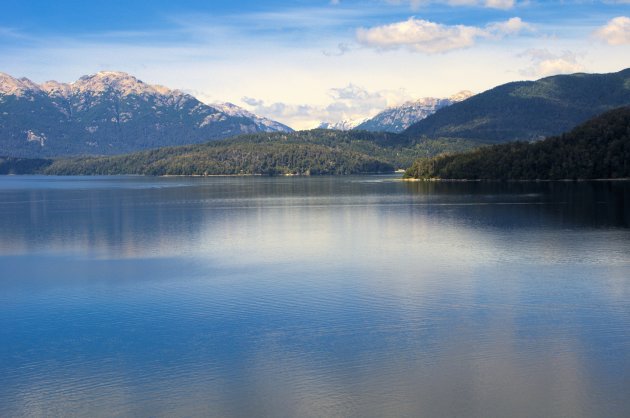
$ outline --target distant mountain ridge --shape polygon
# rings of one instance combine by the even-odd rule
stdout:
[[[398,133],[403,131],[411,125],[427,117],[442,108],[464,100],[472,96],[472,92],[466,90],[458,93],[447,98],[441,98],[427,97],[412,101],[407,102],[401,105],[385,109],[372,118],[342,120],[338,122],[322,122],[317,129],[326,129],[346,131],[355,129],[376,132],[387,132]]]
[[[327,122],[323,122],[316,128],[319,129],[337,130],[342,131],[349,131],[353,129],[365,121],[365,119],[356,120],[352,119],[344,120],[335,123]]]
[[[495,143],[499,143],[520,140],[536,140],[565,132],[593,117],[608,110],[630,104],[630,68],[616,73],[604,74],[577,74],[553,76],[534,81],[524,81],[508,83],[476,95],[464,101],[439,110],[434,114],[410,126],[403,134],[416,138],[458,138]]]
[[[121,72],[104,71],[84,77],[72,83],[46,82],[39,85],[26,78],[18,79],[0,72],[0,154],[31,157],[74,155],[100,155],[117,154],[157,147],[198,143],[213,139],[220,139],[246,133],[267,132],[292,132],[291,128],[277,122],[257,116],[232,104],[206,105],[189,94],[157,85],[150,85],[128,74]]]
[[[279,122],[256,115],[253,113],[232,103],[227,102],[223,103],[214,103],[210,105],[230,116],[246,118],[251,119],[255,124],[258,129],[258,132],[292,132],[293,129]]]
[[[467,99],[474,95],[469,91],[462,91],[448,98],[440,98],[428,97],[405,103],[403,105],[387,109],[358,125],[353,129],[372,131],[381,131],[398,133],[403,131],[413,124],[433,114],[441,109]]]

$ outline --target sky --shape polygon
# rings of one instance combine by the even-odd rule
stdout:
[[[207,103],[230,102],[300,130],[316,127],[322,121],[358,120],[372,116],[387,107],[424,97],[447,97],[465,89],[478,93],[509,81],[538,79],[550,75],[579,72],[614,72],[630,67],[630,0],[378,0],[264,1],[242,0],[135,0],[96,2],[73,0],[39,1],[23,0],[3,3],[0,15],[0,72],[41,82],[52,80],[69,83],[84,75],[104,70],[129,72],[143,81],[185,91]]]

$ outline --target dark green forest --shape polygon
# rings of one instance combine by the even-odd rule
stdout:
[[[34,159],[10,157],[0,157],[0,175],[19,174],[28,174],[41,173],[54,162],[50,159]]]
[[[210,141],[205,144],[163,148],[116,156],[62,158],[43,160],[5,159],[3,170],[8,173],[24,174],[93,175],[133,174],[154,175],[249,175],[253,174],[272,175],[333,175],[393,172],[396,168],[409,167],[417,158],[432,156],[444,151],[457,152],[471,149],[480,145],[472,141],[441,139],[415,142],[404,136],[387,133],[376,133],[357,131],[346,132],[325,130],[313,130],[290,133],[264,133],[245,135],[223,141]]]
[[[522,180],[597,179],[630,178],[630,107],[623,107],[606,113],[579,126],[568,133],[533,143],[516,142],[479,148],[469,152],[441,155],[436,157],[419,159],[405,173],[405,178],[430,179],[467,179]]]

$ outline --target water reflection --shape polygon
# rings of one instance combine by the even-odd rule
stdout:
[[[403,183],[387,177],[345,178],[82,179],[0,178],[0,325],[1,357],[0,416],[58,415],[129,416],[626,416],[630,408],[627,393],[630,368],[630,251],[628,183]]]

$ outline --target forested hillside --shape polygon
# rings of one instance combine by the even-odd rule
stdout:
[[[593,119],[565,134],[534,143],[519,142],[490,146],[467,152],[421,159],[415,162],[405,173],[405,177],[425,179],[502,179],[605,179],[630,177],[630,107],[624,107],[606,113]]]
[[[501,143],[518,140],[528,141],[542,139],[549,136],[561,134],[597,115],[617,107],[630,105],[630,68],[616,73],[606,74],[577,74],[552,76],[537,81],[515,82],[502,85],[458,103],[439,110],[434,114],[408,128],[404,133],[414,138],[426,137],[433,138],[441,137],[464,138],[496,143]]]
[[[463,140],[429,140],[414,142],[404,136],[386,133],[348,132],[321,130],[314,130],[291,133],[272,133],[245,135],[224,141],[213,141],[203,144],[178,147],[167,147],[118,156],[88,157],[40,160],[5,159],[4,172],[74,175],[119,174],[173,175],[298,174],[303,175],[393,172],[397,168],[408,167],[416,158],[432,156],[447,150],[453,152],[471,149],[480,144]]]

